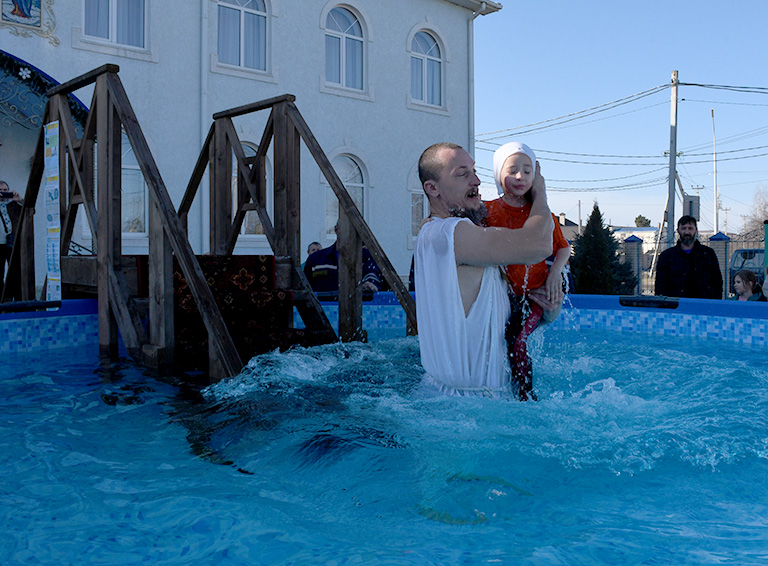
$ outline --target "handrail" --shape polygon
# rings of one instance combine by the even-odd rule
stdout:
[[[68,94],[95,82],[100,75],[107,73],[117,74],[119,71],[119,66],[114,64],[105,64],[71,80],[53,87],[46,92],[46,95],[49,99],[58,94]]]

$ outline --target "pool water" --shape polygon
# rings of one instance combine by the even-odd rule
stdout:
[[[100,366],[94,347],[24,356],[7,356],[0,374],[1,564],[560,564],[564,565],[641,564],[768,564],[768,351],[707,340],[658,338],[598,331],[546,331],[536,335],[532,346],[538,403],[440,396],[422,385],[417,338],[404,338],[372,344],[338,344],[256,357],[240,377],[199,392],[178,387],[171,378],[154,378],[129,363]]]

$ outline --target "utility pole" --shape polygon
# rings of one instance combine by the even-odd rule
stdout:
[[[578,217],[579,221],[578,226],[578,233],[580,237],[582,234],[582,223],[581,206],[581,202],[582,201],[578,200]]]
[[[670,134],[669,164],[668,185],[668,195],[667,214],[666,218],[667,224],[667,241],[670,243],[674,242],[674,210],[675,194],[677,142],[677,117],[678,95],[678,70],[672,71],[671,84],[672,84],[671,95]]]
[[[720,207],[717,180],[716,149],[715,125],[714,114],[714,109],[711,108],[713,136],[713,145],[714,189],[714,225],[715,233],[719,233],[719,209]]]

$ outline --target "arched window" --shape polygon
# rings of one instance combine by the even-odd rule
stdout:
[[[126,134],[122,132],[121,139],[121,230],[123,234],[133,238],[138,237],[147,237],[147,197],[148,193],[147,186],[132,147]]]
[[[414,35],[411,45],[411,100],[435,106],[442,106],[443,102],[442,91],[442,57],[439,45],[432,35],[424,31],[419,31]]]
[[[362,214],[364,214],[364,203],[366,183],[363,168],[354,157],[343,153],[332,160],[332,164],[337,174],[347,190],[350,196]],[[339,217],[339,205],[338,200],[330,186],[327,186],[326,192],[327,196],[326,217],[326,237],[334,238],[334,229]]]
[[[246,212],[240,231],[241,235],[251,236],[256,235],[264,235],[265,231],[258,214],[254,209]],[[232,161],[232,216],[234,217],[238,208],[238,185],[239,173],[236,158],[233,151],[231,155]],[[257,152],[257,148],[249,142],[242,142],[242,146],[245,154],[246,163],[249,167],[253,166]],[[267,166],[267,188],[266,192],[267,196],[267,210],[271,211],[272,193],[271,175],[269,174],[270,168]]]
[[[425,218],[429,216],[429,204],[418,175],[418,169],[415,164],[408,178],[408,190],[410,198],[411,210],[411,225],[410,236],[408,240],[410,249],[412,248],[423,222]]]
[[[326,65],[325,72],[326,82],[331,84],[359,90],[364,90],[364,56],[363,29],[357,17],[348,9],[341,7],[336,7],[329,12],[326,20],[325,33],[326,55]]]
[[[218,61],[225,64],[261,70],[266,70],[267,27],[267,14],[264,0],[218,0]]]

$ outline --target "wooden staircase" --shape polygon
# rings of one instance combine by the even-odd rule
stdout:
[[[58,158],[61,200],[61,257],[62,283],[67,293],[97,293],[99,304],[99,340],[102,356],[117,356],[118,330],[131,357],[150,366],[164,366],[178,360],[202,367],[207,356],[207,374],[216,379],[236,375],[252,355],[279,347],[332,341],[338,339],[300,267],[300,143],[305,144],[339,201],[339,339],[346,341],[362,338],[362,245],[367,247],[406,312],[409,334],[416,331],[415,304],[295,105],[295,96],[285,95],[216,114],[177,213],[119,78],[117,65],[105,65],[50,90],[25,195],[25,203],[9,268],[20,273],[22,301],[35,299],[33,216],[44,170],[44,128],[47,123],[58,119],[61,139]],[[149,255],[132,259],[121,255],[121,134],[126,132],[149,190]],[[207,169],[210,183],[210,256],[194,256],[187,237],[187,215]],[[274,256],[232,256],[247,211],[257,212]],[[271,111],[255,157],[247,159],[231,119],[235,117],[264,110]],[[95,82],[95,87],[82,138],[76,136],[66,95]],[[77,212],[83,206],[97,254],[89,257],[69,255]],[[274,217],[266,209],[266,154],[273,145]],[[293,305],[298,310],[308,330],[291,329]],[[236,203],[231,202],[233,168],[237,173]]]

